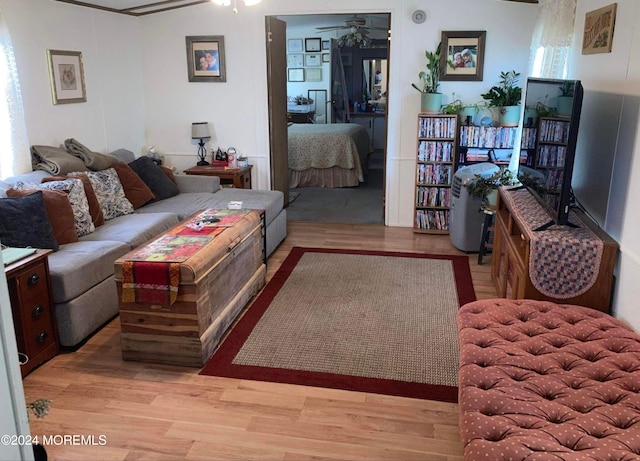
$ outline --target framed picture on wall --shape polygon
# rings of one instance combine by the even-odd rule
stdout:
[[[294,53],[292,54],[288,54],[287,57],[287,66],[290,67],[303,67],[304,65],[304,55],[301,53]]]
[[[322,62],[325,63],[329,63],[330,61],[330,53],[323,53],[322,56]]]
[[[321,51],[321,38],[305,38],[305,51],[308,52],[317,52]]]
[[[189,82],[226,82],[224,40],[224,36],[186,36],[186,46],[188,70],[188,78]]]
[[[291,82],[304,82],[305,80],[305,69],[301,68],[292,68],[288,69],[288,81]]]
[[[321,54],[305,54],[305,67],[314,67],[321,66],[322,64],[321,58]]]
[[[323,51],[326,51],[330,49],[330,40],[322,40],[322,47],[321,47]]]
[[[305,69],[305,77],[306,81],[313,82],[317,82],[322,81],[322,69],[320,68],[308,68],[310,69]]]
[[[582,54],[609,53],[612,51],[612,46],[617,4],[612,4],[586,13],[585,18],[585,22],[583,35]]]
[[[87,101],[83,66],[82,59],[82,53],[77,51],[47,50],[49,65],[51,90],[52,94],[53,104],[78,103]]]
[[[287,43],[288,45],[288,52],[293,53],[303,52],[304,51],[303,46],[303,40],[301,39],[289,39]]]
[[[483,71],[484,55],[486,36],[486,31],[442,31],[441,43],[442,57],[440,61],[441,81],[483,81]],[[453,68],[448,64],[449,62],[453,63]]]

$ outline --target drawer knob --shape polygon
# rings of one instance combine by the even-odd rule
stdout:
[[[28,277],[28,279],[27,284],[31,286],[31,285],[35,285],[40,280],[40,276],[37,274],[35,273]]]
[[[37,335],[36,339],[36,342],[40,344],[44,343],[48,336],[47,332],[43,331],[42,331]]]
[[[40,316],[44,313],[44,309],[42,305],[38,304],[34,306],[34,307],[32,310],[32,315],[34,318],[38,318]]]

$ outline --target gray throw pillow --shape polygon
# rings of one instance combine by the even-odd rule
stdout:
[[[176,184],[172,182],[169,178],[153,161],[150,157],[142,156],[128,164],[140,177],[154,194],[155,198],[152,202],[162,200],[179,194],[179,190]]]
[[[23,248],[28,247],[44,249],[51,249],[56,252],[59,247],[54,235],[52,227],[47,215],[42,190],[19,198],[6,198],[0,199],[0,242],[6,246]]]

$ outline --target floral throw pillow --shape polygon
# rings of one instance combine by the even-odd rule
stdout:
[[[68,191],[68,198],[73,211],[75,223],[75,229],[78,236],[86,235],[95,231],[95,227],[92,221],[90,213],[87,199],[81,179],[70,178],[62,181],[52,181],[39,184],[26,183],[21,181],[17,182],[14,188],[20,190],[38,189],[39,190],[55,190]]]
[[[103,212],[105,221],[116,217],[134,213],[134,208],[130,201],[126,198],[123,187],[116,171],[113,167],[108,169],[97,171],[91,171],[81,172],[89,177],[99,203]],[[77,174],[75,173],[68,173],[71,175]]]

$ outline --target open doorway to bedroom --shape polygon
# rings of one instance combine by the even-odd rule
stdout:
[[[289,191],[288,220],[346,223],[384,223],[384,194],[387,127],[387,90],[388,86],[390,13],[357,13],[355,14],[285,15],[276,17],[286,23],[287,47],[287,102],[289,177]]]

